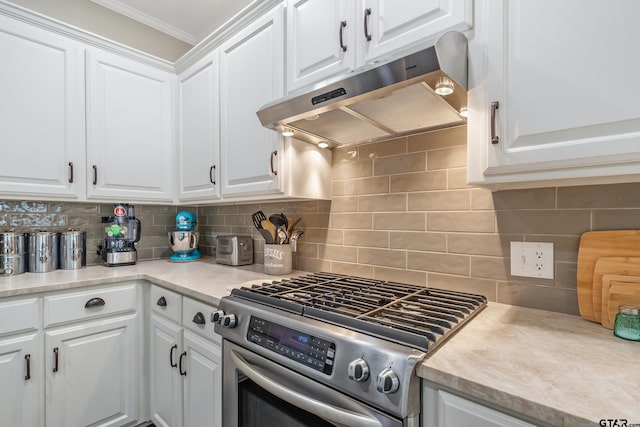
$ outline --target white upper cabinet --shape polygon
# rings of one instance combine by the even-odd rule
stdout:
[[[216,50],[192,66],[178,76],[179,116],[178,120],[179,132],[178,148],[179,154],[179,201],[214,200],[220,197],[219,173],[220,169],[220,163],[219,86],[219,70]]]
[[[37,198],[78,199],[84,192],[84,105],[82,47],[72,40],[36,27],[0,15],[0,51],[3,55],[0,70],[0,137],[3,149],[3,160],[0,166],[0,195],[11,198]]]
[[[472,26],[472,0],[359,0],[287,0],[287,90],[290,92],[318,81],[351,71],[365,65],[393,58],[433,43],[438,36],[449,30],[466,30]]]
[[[632,181],[640,181],[640,110],[637,103],[640,98],[640,59],[631,46],[640,36],[637,18],[640,14],[640,2],[629,0],[617,1],[614,8],[606,2],[572,0],[560,2],[548,0],[533,1],[515,0],[510,1],[480,0],[476,2],[475,38],[471,42],[468,141],[468,181],[473,184],[489,185],[495,188],[525,187]],[[498,104],[492,121],[491,103]]]
[[[174,74],[113,53],[96,49],[87,51],[87,198],[92,199],[111,200],[172,202],[175,161],[172,128],[172,113]]]
[[[469,29],[472,25],[472,0],[363,0],[364,5],[363,9],[356,11],[356,17],[362,24],[362,36],[366,41],[360,62],[365,63],[379,60],[385,56],[423,44],[432,45],[440,34],[452,30],[462,31]]]
[[[331,76],[347,72],[355,67],[356,54],[355,37],[357,25],[353,18],[354,10],[354,2],[350,0],[289,0],[287,7],[287,89],[291,91]]]
[[[220,61],[221,131],[221,190],[223,196],[254,195],[274,193],[281,193],[280,185],[277,173],[278,161],[277,153],[280,143],[279,134],[260,125],[256,112],[261,106],[284,95],[284,8],[280,6],[261,17],[232,37],[219,48]]]

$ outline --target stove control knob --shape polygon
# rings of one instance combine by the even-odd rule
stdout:
[[[379,392],[386,394],[395,393],[399,388],[400,384],[398,376],[394,373],[392,369],[386,368],[379,373],[377,377],[376,383],[376,387]]]
[[[211,315],[211,322],[214,323],[220,323],[221,319],[225,314],[223,310],[215,310]]]
[[[363,358],[359,358],[350,362],[348,366],[348,375],[349,379],[359,382],[363,382],[367,380],[369,376],[370,371],[367,363]]]
[[[221,325],[227,328],[234,328],[236,325],[236,316],[233,314],[226,314],[220,318],[220,321]]]

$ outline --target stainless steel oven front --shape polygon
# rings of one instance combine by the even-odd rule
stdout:
[[[386,414],[342,393],[276,363],[251,351],[226,340],[223,343],[223,425],[229,427],[233,426],[246,427],[404,427],[403,421]]]
[[[420,380],[415,373],[415,366],[424,358],[424,353],[332,324],[230,296],[221,300],[220,313],[225,313],[215,325],[215,329],[223,338],[223,426],[228,427],[418,427],[420,415]]]

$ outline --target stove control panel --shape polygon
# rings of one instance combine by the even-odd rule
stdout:
[[[334,343],[298,331],[257,317],[252,315],[247,332],[247,340],[258,345],[318,371],[328,375],[332,374],[336,347]]]

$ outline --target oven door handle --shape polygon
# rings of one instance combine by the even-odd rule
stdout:
[[[335,407],[308,397],[282,386],[249,365],[249,363],[241,356],[232,350],[229,354],[237,367],[251,380],[272,394],[297,407],[314,414],[328,421],[350,426],[355,427],[382,427],[380,421],[370,416]]]

